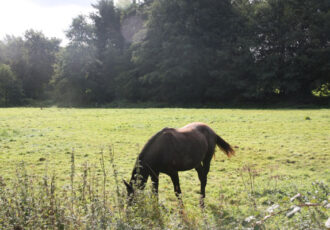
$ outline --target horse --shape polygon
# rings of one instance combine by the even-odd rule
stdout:
[[[207,175],[209,171],[211,159],[214,154],[216,145],[229,157],[233,156],[235,153],[232,147],[212,130],[208,125],[200,122],[195,122],[178,129],[172,128],[165,128],[160,131],[150,138],[143,148],[137,159],[132,172],[131,178],[129,183],[123,180],[126,187],[130,203],[133,199],[135,188],[142,190],[144,188],[149,176],[151,177],[154,193],[158,194],[159,176],[160,173],[164,173],[171,177],[175,194],[180,200],[181,194],[178,171],[184,171],[194,169],[197,171],[201,186],[200,192],[201,196],[200,203],[203,207],[205,195],[205,189],[207,182]]]

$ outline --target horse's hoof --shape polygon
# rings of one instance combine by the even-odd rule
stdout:
[[[200,206],[203,210],[205,206],[204,203],[204,198],[205,197],[201,196],[200,201]]]

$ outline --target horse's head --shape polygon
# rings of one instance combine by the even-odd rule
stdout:
[[[127,200],[129,205],[131,204],[133,200],[135,195],[136,189],[141,190],[143,190],[147,181],[149,175],[148,170],[144,167],[137,163],[134,168],[132,174],[131,178],[129,183],[124,180],[123,181],[124,185],[125,184],[127,191]]]
[[[134,193],[134,191],[133,186],[131,182],[129,183],[127,183],[124,179],[123,181],[126,187],[128,199],[128,200],[130,203],[133,197]]]

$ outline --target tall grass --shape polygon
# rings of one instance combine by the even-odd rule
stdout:
[[[300,196],[296,203],[300,207],[305,208],[297,218],[289,219],[285,214],[289,212],[293,203],[289,201],[287,196],[279,200],[280,208],[270,214],[260,208],[261,204],[258,199],[260,195],[255,186],[258,174],[253,165],[247,165],[238,170],[238,174],[241,178],[245,189],[246,196],[252,204],[250,212],[232,211],[238,208],[234,205],[226,203],[224,196],[220,195],[216,204],[211,204],[204,209],[197,207],[200,211],[200,215],[192,215],[189,209],[179,205],[171,208],[149,190],[143,191],[137,191],[135,201],[132,206],[126,206],[126,192],[121,184],[115,160],[114,147],[109,147],[109,156],[105,155],[102,149],[99,155],[100,165],[90,165],[86,162],[78,167],[75,162],[75,153],[72,149],[71,158],[71,169],[68,181],[58,182],[55,171],[50,173],[46,161],[44,175],[32,175],[23,161],[17,167],[15,178],[7,182],[0,176],[0,229],[109,229],[241,229],[245,228],[256,229],[323,229],[323,221],[327,218],[328,212],[325,207],[329,194],[329,188],[324,183],[314,183],[312,191],[304,196]],[[281,193],[277,185],[273,192],[277,194]],[[247,221],[246,218],[248,213],[255,215]]]
[[[126,229],[163,228],[162,216],[165,215],[166,210],[161,210],[158,205],[157,200],[151,193],[138,193],[136,203],[131,207],[126,207],[125,203],[126,199],[126,192],[119,184],[119,180],[115,162],[113,148],[109,148],[109,162],[106,162],[103,150],[100,153],[100,163],[99,167],[91,166],[87,162],[82,165],[80,173],[76,168],[74,149],[71,155],[71,169],[70,178],[67,185],[60,186],[57,180],[55,171],[48,177],[48,170],[45,170],[44,176],[30,175],[23,161],[17,168],[15,180],[6,183],[0,176],[0,229]]]

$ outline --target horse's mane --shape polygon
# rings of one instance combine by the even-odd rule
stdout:
[[[139,155],[138,159],[141,160],[143,159],[145,153],[149,150],[150,146],[154,143],[158,136],[160,136],[166,128],[162,129],[162,130],[158,132],[150,138],[143,148],[140,154]]]

